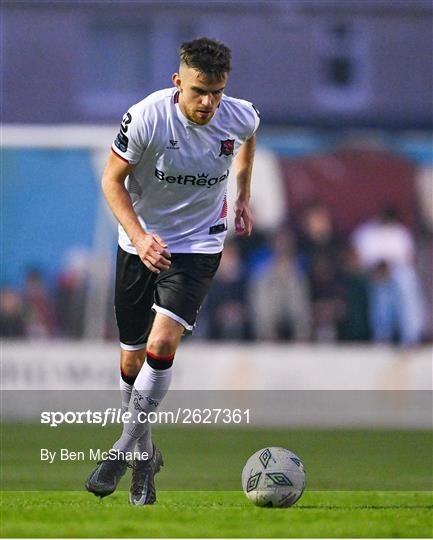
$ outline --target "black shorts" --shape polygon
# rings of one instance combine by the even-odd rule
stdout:
[[[127,350],[137,350],[142,348],[145,344],[152,325],[155,313],[162,313],[179,322],[190,334],[195,324],[197,314],[209,290],[212,279],[218,268],[222,253],[214,254],[191,254],[175,253],[171,255],[171,267],[167,270],[162,270],[159,275],[150,271],[142,262],[139,256],[125,252],[119,246],[117,254],[115,297],[115,312],[119,332],[121,347]]]

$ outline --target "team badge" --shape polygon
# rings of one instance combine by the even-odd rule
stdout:
[[[234,147],[235,139],[228,139],[226,140],[222,140],[221,143],[220,152],[219,157],[223,156],[228,156],[233,155],[234,151]]]

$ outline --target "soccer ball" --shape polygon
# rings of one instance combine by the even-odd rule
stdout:
[[[285,448],[275,447],[268,447],[258,451],[251,456],[246,463],[242,472],[242,484],[243,490],[248,499],[257,506],[280,507],[288,507],[293,505],[302,495],[305,485],[305,471],[302,461],[293,453]]]

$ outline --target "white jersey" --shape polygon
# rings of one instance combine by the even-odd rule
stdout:
[[[125,185],[131,197],[134,210],[144,230],[149,233],[156,233],[166,241],[171,253],[217,253],[222,250],[227,228],[227,181],[231,164],[242,144],[253,135],[259,124],[259,115],[253,105],[246,101],[224,96],[211,121],[206,125],[199,125],[187,119],[181,111],[178,102],[178,92],[175,87],[153,93],[135,105],[124,115],[119,133],[112,146],[112,150],[120,157],[136,167],[126,180]],[[123,228],[119,225],[119,245],[125,251],[136,254],[135,249]]]

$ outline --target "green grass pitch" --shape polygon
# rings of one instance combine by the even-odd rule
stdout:
[[[150,507],[129,507],[127,503],[127,492],[119,491],[101,502],[88,494],[77,492],[8,492],[3,494],[2,537],[115,537],[134,538],[153,537],[157,538],[172,537],[188,538],[199,537],[265,537],[275,538],[308,537],[432,537],[432,496],[427,493],[365,492],[306,492],[296,506],[288,509],[257,508],[251,505],[241,492],[159,492],[157,504]]]
[[[83,490],[83,482],[95,463],[87,462],[40,463],[40,447],[80,449],[100,447],[107,450],[119,431],[115,428],[94,429],[88,426],[67,426],[54,429],[37,425],[7,424],[2,427],[1,481],[1,537],[55,538],[116,537],[183,537],[260,537],[279,538],[302,537],[406,537],[428,538],[433,536],[432,515],[432,433],[428,431],[305,430],[162,427],[155,429],[155,440],[163,451],[165,466],[157,477],[158,502],[152,507],[129,507],[127,500],[128,478],[124,478],[115,494],[101,501]],[[263,446],[285,446],[303,458],[307,472],[307,490],[295,506],[287,509],[255,508],[240,490],[240,474],[247,457]]]

